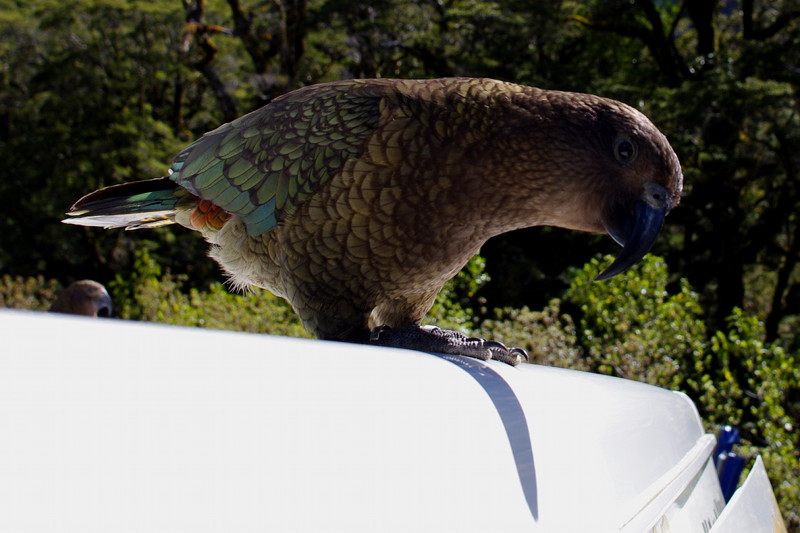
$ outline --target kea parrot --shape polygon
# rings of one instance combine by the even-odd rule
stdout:
[[[234,288],[261,287],[288,300],[305,326],[319,338],[400,347],[518,363],[526,356],[524,350],[420,324],[444,283],[455,275],[489,238],[515,229],[545,225],[609,235],[623,247],[617,258],[597,279],[606,279],[626,270],[649,251],[668,212],[680,202],[683,178],[678,158],[663,134],[639,111],[618,101],[587,94],[545,90],[490,79],[448,78],[423,80],[381,79],[348,80],[307,86],[274,99],[265,106],[205,134],[177,155],[167,177],[110,186],[82,197],[70,209],[66,223],[101,227],[150,228],[175,223],[200,232],[211,245],[210,256],[222,266]]]
[[[81,315],[95,317],[110,317],[113,308],[111,299],[105,287],[101,284],[92,280],[80,280],[71,284],[61,292],[48,311],[52,312]]]

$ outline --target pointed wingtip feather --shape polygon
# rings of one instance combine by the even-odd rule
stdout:
[[[175,207],[181,196],[175,194],[178,185],[167,178],[127,183],[104,188],[86,195],[78,200],[66,214],[67,218],[61,221],[67,224],[107,228],[117,228],[136,229],[163,226],[174,222]]]
[[[152,211],[145,214],[139,213],[108,215],[96,215],[86,214],[88,211],[78,212],[69,212],[65,214],[69,217],[60,221],[66,224],[93,227],[99,227],[104,229],[123,228],[127,230],[153,228],[175,223],[174,222],[174,211],[170,210],[164,210],[162,211]]]

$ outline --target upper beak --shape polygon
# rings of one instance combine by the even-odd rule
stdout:
[[[641,259],[650,249],[654,243],[661,229],[665,217],[672,207],[672,202],[666,188],[654,183],[646,183],[641,198],[636,201],[632,215],[628,212],[622,213],[618,211],[613,213],[604,220],[604,227],[611,237],[624,248],[621,251],[612,264],[596,277],[595,281],[606,280],[625,271]]]

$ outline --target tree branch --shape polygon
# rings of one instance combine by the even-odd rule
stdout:
[[[774,36],[793,20],[800,17],[800,10],[792,10],[778,15],[773,23],[764,28],[756,28],[754,22],[754,11],[753,0],[742,0],[742,18],[743,38],[750,40],[765,40]]]
[[[673,43],[667,40],[659,13],[654,4],[651,0],[644,0],[636,3],[642,10],[649,26],[625,16],[623,12],[628,6],[619,7],[599,21],[590,21],[582,17],[573,17],[581,24],[594,30],[610,32],[640,40],[648,49],[662,72],[665,76],[669,85],[676,86],[684,79],[688,79],[693,77],[692,73],[683,63]],[[681,10],[676,17],[679,19],[683,10]]]
[[[210,38],[209,33],[218,33],[227,31],[218,26],[205,26],[204,21],[204,14],[205,4],[204,0],[183,0],[186,13],[186,23],[183,42],[182,55],[184,59],[189,49],[192,37],[200,49],[200,59],[192,63],[193,67],[203,74],[216,96],[226,122],[230,121],[238,116],[235,102],[226,89],[214,65],[217,50]]]
[[[768,343],[777,339],[779,323],[786,314],[786,307],[785,296],[789,287],[790,278],[796,267],[800,258],[800,232],[796,227],[791,237],[790,244],[782,259],[773,293],[770,308],[765,323],[765,336]],[[786,178],[785,183],[791,186],[795,183],[797,178],[793,161],[793,151],[788,144],[788,140],[782,130],[776,129],[775,135],[779,143],[779,152],[786,171]],[[777,211],[781,213],[792,212],[779,204]],[[789,199],[795,196],[791,194],[781,194],[782,198]]]

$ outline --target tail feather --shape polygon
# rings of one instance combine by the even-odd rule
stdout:
[[[176,210],[179,201],[188,194],[180,194],[185,191],[168,178],[158,178],[111,186],[91,193],[78,200],[65,215],[69,217],[61,222],[69,224],[114,228],[139,229],[156,227],[174,223]]]

